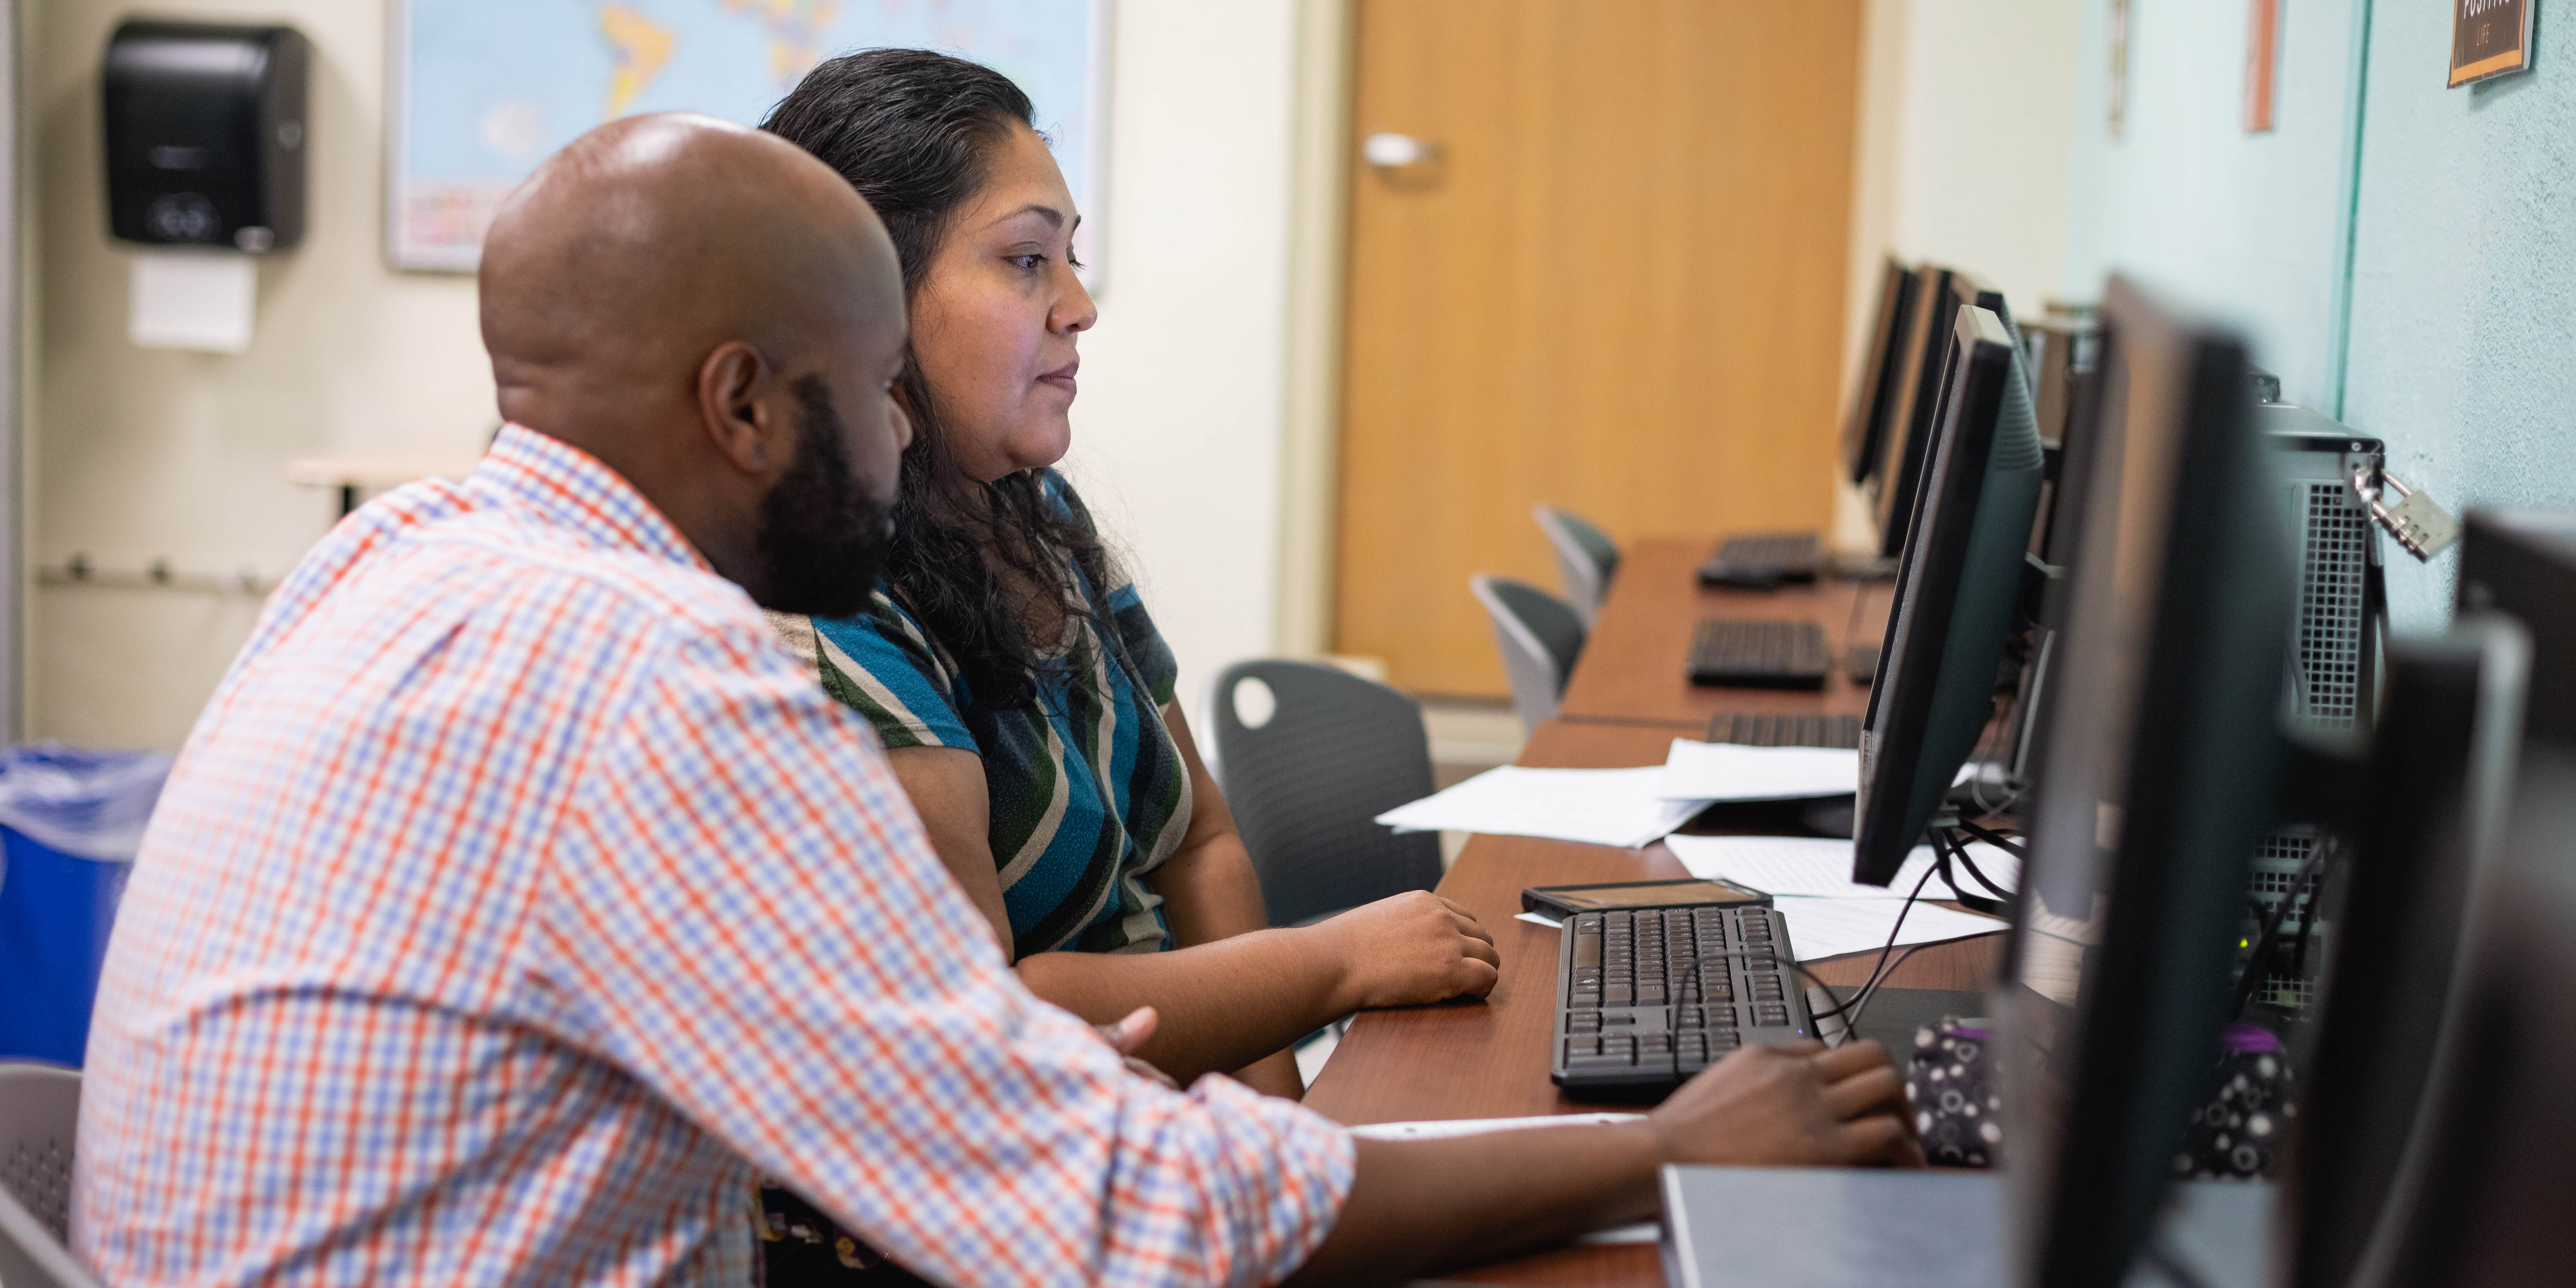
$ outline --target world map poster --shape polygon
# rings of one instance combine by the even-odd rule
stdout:
[[[473,271],[485,232],[504,197],[546,157],[590,128],[633,113],[686,109],[752,125],[824,58],[871,47],[928,47],[979,61],[1011,77],[1033,100],[1037,127],[1049,137],[1084,221],[1076,252],[1096,266],[1108,0],[393,0],[394,47],[387,202],[387,254],[397,269]]]

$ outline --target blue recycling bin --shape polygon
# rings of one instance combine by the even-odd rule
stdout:
[[[94,995],[119,896],[144,828],[171,766],[170,756],[148,752],[101,752],[42,745],[0,749],[0,1059],[34,1059],[77,1067],[83,1058]]]

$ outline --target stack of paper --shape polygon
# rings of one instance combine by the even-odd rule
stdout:
[[[1958,911],[1927,902],[1908,903],[1901,899],[1849,899],[1777,896],[1773,904],[1786,918],[1790,943],[1801,963],[1894,947],[1943,942],[2008,930],[2008,923],[1995,918]]]
[[[1376,817],[1376,821],[1402,832],[1444,830],[1530,836],[1631,848],[1647,845],[1667,835],[1701,809],[1706,802],[1665,800],[1655,793],[1665,769],[1657,766],[1626,769],[1562,769],[1503,766]]]
[[[1791,943],[1802,961],[1875,950],[1893,943],[1898,946],[1937,942],[2005,930],[2004,921],[1918,902],[1909,909],[1905,901],[1921,881],[1923,900],[1953,900],[1957,894],[1936,874],[1924,879],[1935,858],[1930,846],[1917,847],[1888,888],[1863,885],[1850,881],[1853,845],[1849,840],[1739,836],[1707,837],[1672,836],[1666,842],[1693,876],[1724,879],[1769,893],[1788,921]],[[1978,869],[2006,892],[2016,887],[2019,864],[2010,854],[1994,846],[1974,843],[1967,848]],[[1962,874],[1973,895],[1991,895]]]
[[[1763,747],[1674,739],[1657,793],[1664,798],[1709,801],[1754,801],[1803,799],[1856,793],[1859,776],[1859,751],[1810,747]]]
[[[1853,793],[1858,779],[1858,752],[1837,749],[1758,747],[1673,740],[1665,765],[1625,769],[1546,769],[1505,766],[1379,816],[1377,821],[1401,831],[1447,830],[1540,837],[1627,847],[1643,846],[1662,838],[1711,803],[1801,799]]]
[[[1922,880],[1922,898],[1948,901],[1959,896],[1937,873],[1925,879],[1936,858],[1930,846],[1917,846],[1887,888],[1865,885],[1851,881],[1854,847],[1850,840],[1751,836],[1673,836],[1667,842],[1677,858],[1694,876],[1729,880],[1774,895],[1872,899],[1905,899]],[[1965,847],[1978,872],[2006,893],[2017,889],[2019,861],[2006,851],[1980,842]],[[1994,893],[1963,872],[1959,874],[1970,896],[1992,898]]]

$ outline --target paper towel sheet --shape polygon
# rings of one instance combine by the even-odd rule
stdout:
[[[235,353],[245,352],[251,343],[256,290],[256,260],[248,255],[216,250],[142,251],[133,256],[130,302],[129,337],[137,346]]]

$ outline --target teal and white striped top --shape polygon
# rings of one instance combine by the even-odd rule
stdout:
[[[827,692],[867,717],[888,749],[923,746],[965,748],[982,758],[991,807],[990,839],[1019,956],[1044,951],[1143,952],[1170,946],[1160,900],[1143,879],[1171,856],[1188,827],[1192,805],[1189,778],[1160,711],[1173,700],[1177,664],[1146,612],[1132,580],[1123,576],[1101,597],[1070,558],[1057,559],[1067,591],[1113,626],[1118,641],[1108,648],[1088,618],[1072,616],[1054,657],[1063,663],[1037,676],[1038,699],[1033,707],[999,712],[973,709],[968,686],[951,654],[882,586],[858,616],[831,620],[772,614],[784,642],[814,669]],[[1042,481],[1049,499],[1069,499],[1069,486],[1049,470]]]

